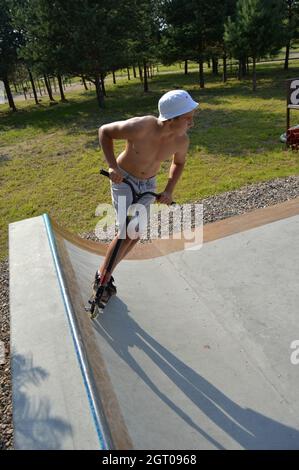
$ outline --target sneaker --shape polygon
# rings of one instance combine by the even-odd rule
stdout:
[[[103,294],[102,299],[104,302],[108,301],[111,296],[116,294],[117,292],[116,285],[115,287],[113,275],[111,277],[107,285]],[[95,295],[98,289],[100,283],[100,279],[101,279],[100,275],[97,270],[93,285],[94,296]]]
[[[108,289],[110,296],[115,295],[116,295],[117,291],[117,289],[114,283],[115,282],[113,276],[111,276],[110,281],[109,279],[108,285],[106,289]]]

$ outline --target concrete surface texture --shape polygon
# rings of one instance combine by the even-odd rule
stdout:
[[[267,218],[267,223],[249,228],[247,215],[239,217],[240,232],[220,237],[218,221],[216,239],[205,243],[200,250],[171,252],[164,256],[123,261],[114,273],[119,292],[108,304],[103,314],[92,322],[84,311],[93,278],[102,257],[52,227],[48,218],[44,216],[10,224],[10,250],[14,420],[17,448],[115,448],[155,449],[299,449],[299,366],[291,363],[291,343],[298,339],[299,275],[299,200],[295,201],[285,218],[277,205],[278,220]],[[247,230],[241,231],[243,218]],[[211,232],[212,224],[203,231]]]

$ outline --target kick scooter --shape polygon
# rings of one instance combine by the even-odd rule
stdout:
[[[106,270],[102,274],[96,291],[91,297],[88,302],[89,306],[84,308],[90,315],[90,319],[95,319],[99,313],[102,313],[110,298],[113,294],[103,299],[106,288],[108,284],[108,280],[116,258],[119,251],[124,240],[124,238],[118,238],[114,249],[112,253],[108,264]],[[143,193],[136,192],[131,182],[127,179],[123,178],[122,182],[126,183],[130,187],[132,194],[133,199],[132,204],[136,204],[143,196],[148,195],[153,195],[156,199],[160,197],[160,194],[151,191],[147,191]],[[127,228],[133,216],[127,215],[124,229],[127,231]],[[102,169],[100,170],[100,174],[109,178],[110,178],[110,173]],[[174,201],[172,204],[176,204]]]

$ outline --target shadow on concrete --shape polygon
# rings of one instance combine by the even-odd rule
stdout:
[[[38,392],[38,388],[42,382],[47,380],[48,374],[46,370],[34,365],[31,357],[17,354],[12,354],[12,367],[14,376],[13,393],[14,423],[18,423],[14,436],[15,449],[55,450],[59,450],[62,448],[61,443],[64,436],[72,434],[72,429],[70,425],[59,417],[52,415],[50,401],[46,398],[40,398],[40,392]],[[36,389],[36,393],[34,396],[34,389]],[[30,389],[30,396],[28,392]]]
[[[144,330],[138,324],[129,314],[127,307],[118,297],[112,299],[106,308],[105,313],[95,323],[96,330],[100,335],[157,396],[185,422],[218,449],[223,449],[222,445],[218,442],[202,428],[174,402],[159,389],[159,385],[155,383],[136,361],[130,352],[130,348],[140,348],[148,357],[173,383],[204,414],[244,449],[299,449],[299,431],[293,428],[284,425],[251,409],[241,407],[167,349]],[[248,394],[250,394],[250,384],[248,384]]]

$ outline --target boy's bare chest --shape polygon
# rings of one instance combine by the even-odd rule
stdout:
[[[132,155],[137,157],[142,155],[142,159],[150,159],[153,161],[163,161],[170,157],[174,154],[177,149],[175,139],[161,140],[149,137],[142,140],[138,140],[130,142],[128,142],[128,149]]]

